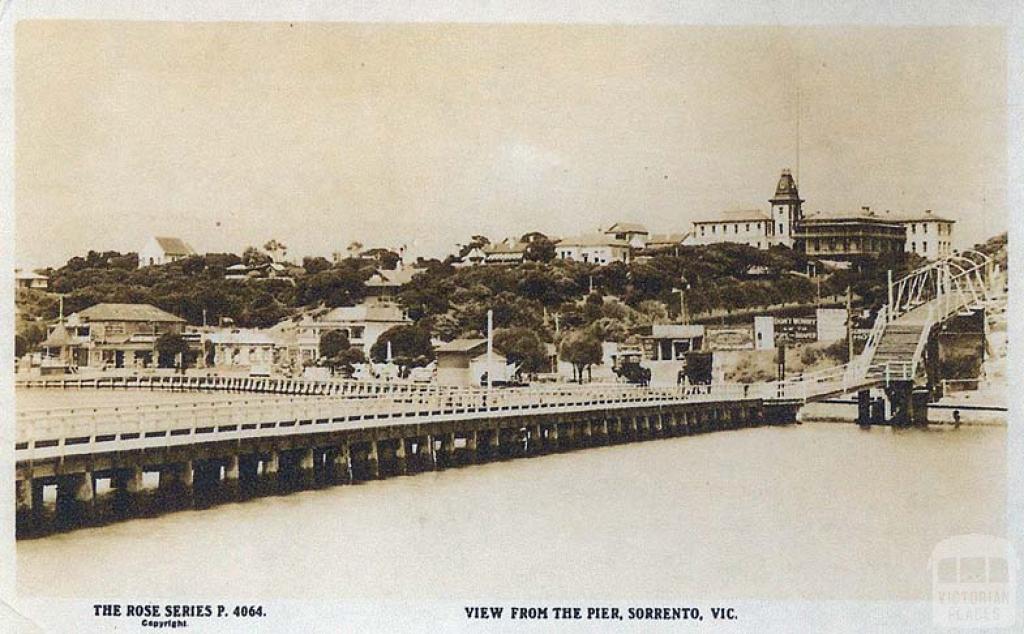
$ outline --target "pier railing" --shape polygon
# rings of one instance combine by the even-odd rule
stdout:
[[[510,416],[533,412],[571,412],[667,405],[688,402],[727,401],[757,398],[748,387],[732,383],[655,389],[610,385],[501,390],[467,389],[429,393],[421,390],[396,399],[395,393],[372,399],[238,399],[226,401],[28,410],[17,412],[15,457],[20,461],[90,453],[128,450],[259,437],[335,431],[358,428],[424,423],[428,421]]]

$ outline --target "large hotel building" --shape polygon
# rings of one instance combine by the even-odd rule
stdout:
[[[803,207],[804,200],[800,198],[796,182],[789,169],[781,172],[769,213],[758,209],[723,212],[714,219],[696,221],[686,243],[700,245],[727,242],[738,243],[761,249],[784,245],[821,259],[851,261],[866,257],[905,252],[915,253],[932,260],[952,253],[953,220],[936,215],[930,210],[914,215],[878,213],[865,206],[857,213],[804,214]]]

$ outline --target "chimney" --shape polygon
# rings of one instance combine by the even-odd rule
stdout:
[[[925,212],[926,214],[930,215],[932,214],[932,210],[930,209],[926,209]]]

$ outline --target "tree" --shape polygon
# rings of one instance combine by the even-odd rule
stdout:
[[[362,253],[361,257],[375,260],[381,269],[386,270],[395,270],[401,261],[401,255],[394,251],[384,248],[373,248]]]
[[[251,246],[245,249],[242,256],[242,263],[251,268],[268,264],[272,261],[272,258],[255,247]]]
[[[19,334],[15,334],[15,357],[20,358],[28,352],[28,344],[26,338]]]
[[[278,256],[283,258],[287,256],[287,246],[275,239],[272,239],[263,245],[263,249],[270,257],[274,261],[278,260]]]
[[[548,359],[545,345],[534,329],[519,327],[513,327],[499,330],[494,333],[494,346],[500,353],[504,354],[509,362],[518,366],[518,372],[530,374],[542,371],[546,368]]]
[[[344,375],[350,376],[354,373],[354,364],[361,364],[366,362],[366,358],[363,352],[359,348],[349,347],[338,354],[338,356],[331,360],[331,366],[334,370],[341,371]]]
[[[416,325],[401,325],[393,327],[381,334],[370,350],[370,356],[372,360],[379,363],[387,361],[388,345],[390,341],[393,361],[402,368],[423,366],[435,358],[429,331]]]
[[[315,274],[331,269],[331,264],[325,257],[310,257],[308,256],[303,258],[302,266],[308,274]]]
[[[334,329],[325,332],[320,336],[319,348],[320,356],[329,359],[335,358],[350,347],[350,343],[348,335],[342,331]]]
[[[159,336],[155,343],[155,347],[158,354],[158,363],[159,367],[173,367],[177,362],[178,355],[181,355],[183,359],[188,352],[188,344],[180,334],[168,332]]]
[[[574,365],[574,378],[582,384],[584,372],[593,365],[602,363],[603,353],[601,343],[594,335],[589,332],[580,330],[569,333],[563,340],[560,349],[561,358]]]
[[[486,236],[478,235],[473,235],[469,242],[465,244],[459,245],[458,258],[462,258],[475,249],[482,248],[485,246],[490,244],[490,240]]]
[[[533,232],[523,235],[519,240],[527,244],[524,254],[524,259],[528,261],[543,262],[549,262],[554,259],[556,251],[554,242],[545,235],[538,232]]]

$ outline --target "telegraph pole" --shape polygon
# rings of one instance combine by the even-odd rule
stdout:
[[[492,388],[493,360],[493,309],[488,309],[487,316],[487,388],[489,392]]]
[[[887,321],[891,321],[892,317],[895,313],[895,310],[893,294],[893,290],[892,269],[887,269],[887,292],[888,302]]]
[[[846,289],[846,301],[847,323],[848,362],[853,362],[854,346],[852,312],[852,306],[851,287],[848,285]]]

